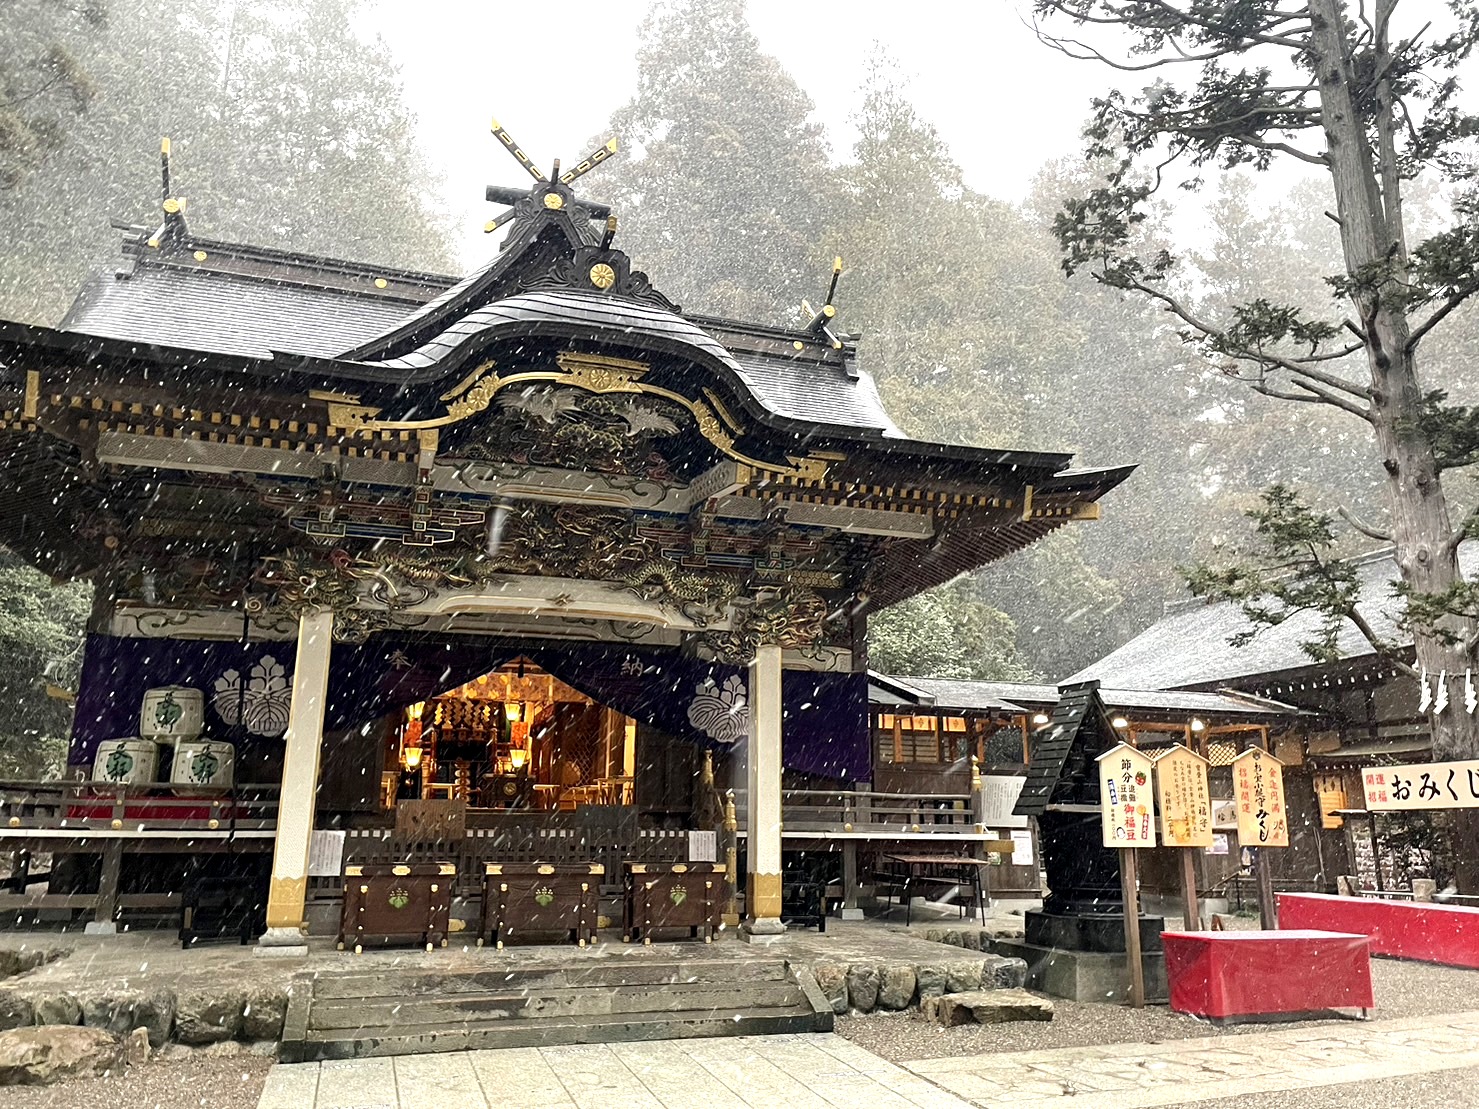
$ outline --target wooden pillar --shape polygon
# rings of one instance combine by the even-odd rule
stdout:
[[[263,954],[307,954],[304,924],[309,849],[314,822],[332,639],[333,614],[327,609],[315,609],[301,615],[288,728],[285,737],[285,754],[267,914],[267,929],[259,941],[257,951]]]
[[[750,733],[746,744],[748,860],[746,918],[741,934],[750,939],[784,934],[785,928],[780,919],[782,888],[782,828],[781,824],[782,780],[781,744],[782,740],[782,651],[778,645],[760,645],[749,668]]]
[[[105,841],[102,853],[99,889],[93,921],[85,925],[85,934],[112,934],[116,933],[123,851],[123,840],[119,838],[110,838]]]
[[[1119,849],[1125,929],[1127,968],[1129,980],[1130,1004],[1135,1008],[1145,1008],[1145,992],[1139,921],[1138,882],[1136,868],[1136,849],[1132,848]]]

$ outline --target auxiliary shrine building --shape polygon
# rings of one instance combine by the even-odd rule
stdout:
[[[616,220],[571,188],[611,147],[566,174],[546,177],[497,129],[533,180],[529,190],[490,188],[508,232],[493,260],[460,280],[200,238],[166,183],[162,219],[125,230],[121,258],[91,278],[57,328],[0,324],[0,542],[48,575],[97,582],[69,759],[73,781],[8,792],[0,849],[54,853],[49,889],[1,898],[37,909],[89,909],[104,928],[126,911],[177,904],[182,873],[238,874],[268,889],[265,944],[297,945],[315,904],[339,897],[342,868],[367,859],[448,858],[469,890],[489,859],[593,858],[608,864],[695,850],[689,832],[722,829],[729,790],[737,804],[745,927],[778,930],[783,850],[947,839],[968,850],[994,837],[974,798],[875,791],[878,715],[869,712],[865,638],[868,615],[1098,513],[1098,502],[1130,469],[1072,470],[1068,454],[919,443],[898,431],[828,302],[794,329],[698,316],[669,301],[615,244]],[[963,731],[934,744],[935,760],[959,766],[984,757],[985,736]]]

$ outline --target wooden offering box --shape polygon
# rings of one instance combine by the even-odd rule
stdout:
[[[598,864],[486,863],[484,873],[482,923],[478,941],[480,946],[489,938],[500,950],[506,941],[537,933],[568,933],[581,948],[596,941],[599,887],[605,868]]]
[[[706,943],[712,941],[719,928],[725,892],[726,866],[718,863],[697,862],[662,864],[627,863],[625,867],[625,894],[623,942],[641,938],[646,945],[652,943],[652,931],[686,929],[693,938],[702,934]]]
[[[346,867],[339,948],[352,944],[357,954],[365,945],[424,944],[428,952],[436,945],[446,946],[449,927],[452,886],[457,871],[454,863],[422,863],[418,864],[365,864]]]

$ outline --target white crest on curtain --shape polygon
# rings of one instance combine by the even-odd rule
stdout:
[[[696,686],[695,694],[687,710],[687,717],[690,723],[705,735],[719,743],[734,744],[747,736],[749,725],[749,712],[746,687],[739,675],[733,675],[726,679],[722,687],[717,686],[712,678],[706,678]]]
[[[291,684],[282,665],[271,655],[264,655],[250,668],[243,694],[241,674],[235,669],[226,670],[215,680],[212,695],[212,706],[229,726],[242,725],[251,734],[267,737],[281,736],[287,730],[291,700]]]

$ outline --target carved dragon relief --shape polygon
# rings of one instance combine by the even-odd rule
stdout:
[[[732,614],[732,630],[705,636],[716,656],[734,660],[759,642],[805,647],[820,642],[826,632],[827,602],[814,589],[796,584],[758,586],[742,574],[722,569],[683,567],[663,555],[658,538],[644,530],[631,513],[571,506],[532,505],[508,513],[495,539],[484,549],[440,550],[436,553],[376,548],[360,552],[294,548],[263,559],[256,576],[252,610],[268,618],[297,618],[310,608],[327,607],[334,613],[335,638],[356,643],[377,631],[418,621],[410,609],[444,592],[483,587],[509,574],[587,579],[616,585],[641,598],[667,605],[697,627],[707,627]],[[758,590],[758,599],[746,602],[744,595]]]

